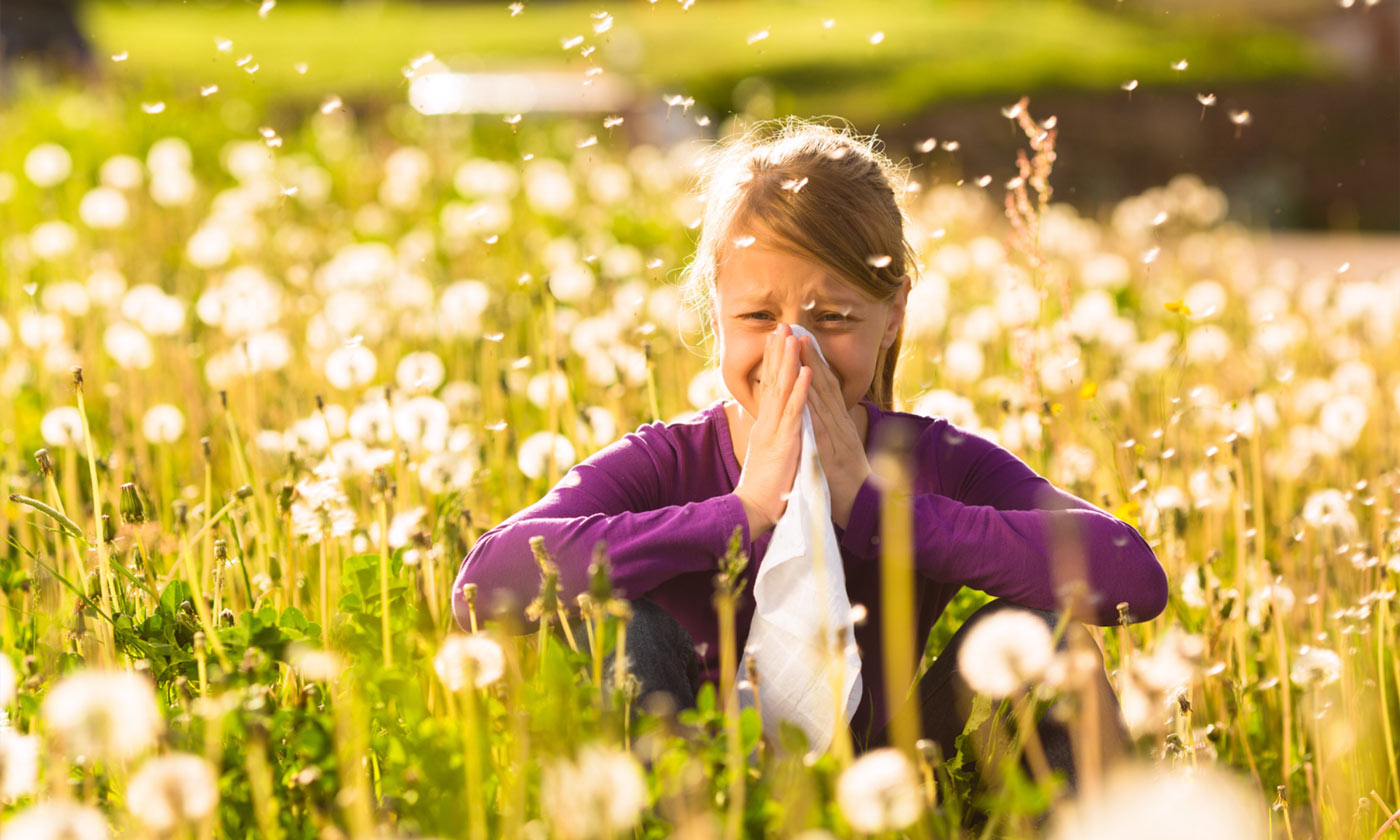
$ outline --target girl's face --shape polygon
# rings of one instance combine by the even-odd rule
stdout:
[[[907,280],[891,301],[879,303],[840,279],[823,265],[767,245],[762,229],[751,232],[756,239],[746,247],[729,247],[717,270],[713,326],[718,337],[722,378],[728,391],[750,417],[757,417],[759,382],[766,336],[781,322],[802,325],[814,335],[839,384],[846,409],[850,412],[867,393],[873,381],[879,352],[892,344],[903,318],[909,285]]]

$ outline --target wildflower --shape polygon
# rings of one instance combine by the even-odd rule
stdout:
[[[343,664],[338,656],[332,652],[313,647],[303,642],[298,642],[288,646],[288,662],[303,680],[330,682],[338,678],[343,669]]]
[[[571,261],[556,266],[550,273],[548,279],[549,290],[559,300],[566,303],[581,304],[593,295],[596,283],[592,270],[585,265]]]
[[[1266,806],[1257,790],[1231,773],[1202,763],[1186,770],[1166,770],[1140,765],[1126,765],[1109,778],[1097,795],[1083,797],[1057,810],[1050,837],[1054,840],[1120,840],[1126,836],[1141,840],[1166,840],[1189,836],[1195,840],[1254,840],[1268,836],[1265,823]]]
[[[219,224],[205,224],[198,228],[186,243],[186,256],[194,266],[205,269],[216,268],[226,264],[233,254],[233,242],[228,232]]]
[[[33,792],[37,784],[38,769],[39,737],[32,735],[23,735],[8,729],[0,729],[0,802],[12,801]]]
[[[1293,663],[1290,676],[1294,683],[1304,687],[1323,687],[1336,681],[1340,678],[1341,660],[1337,654],[1327,649],[1303,646]]]
[[[395,549],[403,547],[409,543],[415,531],[427,513],[426,507],[419,506],[410,510],[398,513],[391,519],[387,532],[387,541],[390,548]],[[371,529],[371,539],[377,543],[379,535],[377,522]]]
[[[54,187],[68,178],[72,171],[72,157],[66,148],[55,143],[41,143],[31,149],[24,159],[23,167],[26,177],[39,188]]]
[[[1322,405],[1318,423],[1321,430],[1343,450],[1349,449],[1356,444],[1367,422],[1368,416],[1367,401],[1358,396],[1344,393],[1336,395]]]
[[[140,284],[128,290],[122,298],[120,308],[122,316],[134,323],[139,323],[147,334],[153,336],[174,335],[184,328],[186,316],[185,305],[180,299],[166,293],[154,284]]]
[[[1314,492],[1305,501],[1301,517],[1307,525],[1317,530],[1330,529],[1341,541],[1352,542],[1359,533],[1359,525],[1346,497],[1340,490],[1330,488]]]
[[[468,682],[478,688],[485,688],[500,679],[504,670],[504,654],[499,644],[484,633],[470,634],[451,634],[444,641],[434,659],[434,669],[447,688],[452,691],[459,691],[467,687]]]
[[[393,420],[395,432],[400,440],[414,450],[440,451],[445,447],[450,428],[450,414],[445,404],[436,398],[428,395],[422,395],[399,402],[393,407]]]
[[[147,679],[132,672],[86,669],[74,672],[61,679],[50,689],[41,706],[42,718],[72,755],[99,756],[120,760],[132,758],[150,745],[163,728],[164,723],[152,685]]]
[[[1040,679],[1053,657],[1052,636],[1044,620],[1024,610],[1004,609],[976,622],[958,653],[958,665],[960,673],[974,691],[993,698],[1003,698],[1013,694],[1026,684]]]
[[[575,460],[575,450],[569,439],[559,434],[543,431],[534,434],[524,440],[518,448],[517,462],[521,472],[531,479],[539,478],[548,471],[548,462],[552,460],[557,470],[566,470],[572,466]]]
[[[350,344],[333,350],[327,357],[325,363],[325,374],[328,381],[333,387],[344,390],[364,385],[372,380],[377,368],[377,360],[371,351],[359,344]]]
[[[596,745],[587,745],[581,749],[575,760],[561,759],[543,770],[540,790],[541,806],[548,821],[561,836],[570,840],[611,836],[630,831],[636,824],[648,798],[647,784],[641,767],[632,754]]]
[[[561,371],[543,371],[532,376],[527,385],[526,391],[529,401],[537,407],[543,409],[547,407],[552,399],[556,404],[562,404],[568,399],[569,391],[569,380]]]
[[[311,542],[316,543],[326,536],[337,538],[348,535],[356,523],[355,513],[350,507],[338,478],[328,477],[316,479],[303,479],[295,484],[295,497],[291,507],[291,526],[293,533],[311,538]]]
[[[75,446],[83,441],[83,429],[81,416],[75,407],[61,406],[46,413],[40,422],[40,431],[45,443],[52,447]]]
[[[126,198],[118,190],[108,187],[97,187],[84,195],[79,204],[79,217],[92,229],[114,229],[124,224],[128,218],[129,210]]]
[[[110,357],[124,370],[146,370],[153,364],[155,359],[155,351],[150,339],[142,330],[124,321],[115,321],[107,326],[103,333],[103,346]]]
[[[837,781],[836,799],[846,819],[859,833],[873,834],[902,830],[913,824],[923,810],[923,796],[915,767],[901,751],[891,748],[881,748],[867,752],[849,766]]]
[[[133,776],[127,788],[127,806],[138,820],[153,831],[162,834],[172,831],[185,823],[199,820],[211,813],[218,802],[218,785],[214,768],[203,758],[185,752],[150,758]]]
[[[30,233],[30,245],[35,255],[42,259],[58,259],[70,253],[76,248],[78,241],[77,234],[69,224],[58,219],[37,224]]]
[[[21,811],[9,815],[0,831],[0,840],[106,840],[109,836],[106,820],[101,812],[89,806],[65,801],[45,801],[33,805]]]
[[[405,355],[396,367],[396,381],[400,388],[410,392],[423,391],[430,392],[435,390],[443,383],[445,376],[445,367],[440,357],[431,351],[420,351]]]

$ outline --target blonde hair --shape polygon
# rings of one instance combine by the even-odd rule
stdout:
[[[680,279],[684,303],[695,312],[708,339],[715,298],[717,269],[735,235],[758,220],[777,237],[776,245],[827,267],[839,278],[875,301],[887,302],[917,273],[915,253],[905,234],[905,217],[900,201],[907,173],[884,155],[873,138],[860,137],[849,128],[793,118],[757,124],[743,134],[716,144],[702,172],[700,185],[705,201],[699,242]],[[905,327],[901,324],[892,344],[878,354],[875,375],[865,397],[887,411],[892,408],[892,384]]]

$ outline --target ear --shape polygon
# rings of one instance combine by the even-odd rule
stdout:
[[[890,301],[886,326],[881,341],[881,349],[888,349],[893,343],[904,320],[907,303],[907,299],[911,285],[911,276],[907,274],[902,279],[902,284]]]

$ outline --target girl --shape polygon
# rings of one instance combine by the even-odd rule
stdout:
[[[879,585],[881,487],[867,455],[884,439],[903,438],[912,480],[916,578],[917,652],[950,599],[964,586],[998,597],[967,621],[919,683],[923,731],[949,754],[966,718],[967,688],[956,671],[956,649],[972,622],[1009,604],[1041,612],[1052,622],[1059,605],[1051,563],[1052,544],[1073,533],[1089,589],[1087,610],[1076,618],[1106,626],[1118,623],[1120,603],[1136,621],[1161,613],[1168,597],[1165,574],[1146,542],[1130,525],[1053,486],[1008,451],[945,420],[892,411],[891,393],[915,256],[905,234],[893,165],[866,141],[825,126],[791,120],[766,135],[757,130],[718,149],[703,183],[706,204],[698,248],[683,277],[687,300],[697,306],[717,339],[718,366],[731,399],[717,402],[682,423],[649,423],[574,467],[543,499],[484,533],[464,560],[454,588],[456,617],[467,627],[462,585],[475,584],[484,608],[505,597],[519,609],[535,596],[540,578],[528,542],[539,534],[559,565],[561,596],[570,598],[587,587],[587,568],[595,542],[606,542],[615,585],[634,604],[626,651],[644,694],[663,690],[682,706],[691,705],[702,680],[718,681],[717,620],[710,603],[716,564],[737,527],[750,560],[738,613],[736,644],[742,645],[753,616],[753,581],[797,471],[803,408],[810,408],[851,603],[865,604],[871,620],[853,629],[862,659],[863,695],[850,725],[858,750],[885,742],[884,728],[893,715],[884,694]],[[1051,762],[1072,775],[1062,737],[1042,731]],[[800,324],[817,337],[822,356],[787,325]],[[1101,692],[1117,709],[1100,669]]]

